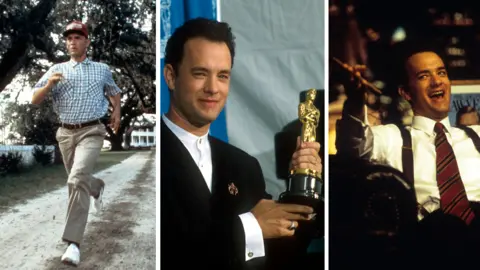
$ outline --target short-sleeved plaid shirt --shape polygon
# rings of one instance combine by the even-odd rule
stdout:
[[[95,120],[104,117],[107,112],[109,103],[105,95],[114,96],[120,93],[121,91],[113,80],[112,74],[109,68],[106,64],[92,61],[87,58],[82,62],[70,61],[53,65],[42,77],[33,88],[35,92],[40,88],[45,86],[53,73],[61,72],[64,78],[55,85],[51,91],[53,98],[53,105],[62,123],[73,124],[83,123]]]

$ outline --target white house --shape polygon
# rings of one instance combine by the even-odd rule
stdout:
[[[132,126],[126,134],[129,138],[130,144],[129,142],[130,147],[150,147],[156,145],[156,131],[157,127],[156,122],[156,114],[143,114],[143,119],[141,119]]]

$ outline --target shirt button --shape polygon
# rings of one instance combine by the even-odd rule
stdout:
[[[253,257],[254,253],[253,255],[253,252],[249,252],[247,255],[249,256],[247,257],[251,257],[249,258]]]

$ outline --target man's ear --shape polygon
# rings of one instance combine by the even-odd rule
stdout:
[[[164,73],[164,77],[167,85],[170,91],[173,91],[175,88],[175,83],[176,75],[172,65],[170,64],[166,64],[163,71]]]
[[[409,102],[411,102],[412,98],[410,92],[406,90],[406,88],[402,85],[398,87],[398,91],[399,95]]]

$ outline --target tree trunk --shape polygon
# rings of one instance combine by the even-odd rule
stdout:
[[[58,145],[58,144],[55,145],[54,156],[54,164],[62,164],[63,162],[63,160],[60,149]]]
[[[111,146],[111,151],[122,151],[124,150],[122,146],[123,140],[122,135],[120,134],[116,134],[112,136],[111,136],[110,140]]]
[[[127,149],[129,149],[131,144],[131,132],[126,132],[124,136],[126,137],[124,137],[125,147]]]

